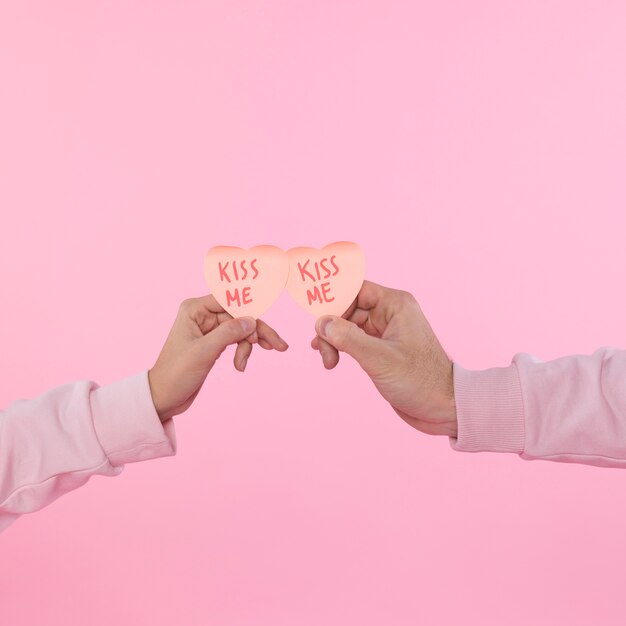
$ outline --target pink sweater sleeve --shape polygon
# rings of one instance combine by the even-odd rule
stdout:
[[[526,353],[517,353],[509,366],[478,371],[466,370],[454,362],[453,373],[458,424],[458,436],[449,440],[454,450],[473,452],[484,451],[518,453],[523,459],[543,459],[555,461],[580,463],[606,467],[626,467],[626,352],[604,346],[590,355],[574,355],[543,362]]]
[[[147,370],[103,387],[87,380],[56,387],[33,399],[16,401],[7,410],[0,412],[0,532],[6,528],[22,514],[38,510],[64,494],[81,486],[94,474],[114,476],[121,472],[124,464],[177,453],[173,420],[161,422],[152,403]]]

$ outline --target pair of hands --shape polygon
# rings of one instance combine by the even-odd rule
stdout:
[[[315,321],[316,335],[311,342],[312,347],[320,352],[325,368],[332,369],[338,364],[340,352],[345,352],[356,360],[397,414],[411,426],[427,434],[457,437],[457,425],[453,386],[452,363],[441,346],[414,297],[408,292],[387,288],[365,280],[358,296],[342,317],[324,316]],[[153,403],[162,422],[187,410],[196,397],[213,365],[228,345],[237,344],[234,359],[235,368],[243,372],[254,345],[283,352],[289,347],[275,330],[262,321],[247,317],[231,318],[211,295],[184,301],[155,365],[148,371]]]

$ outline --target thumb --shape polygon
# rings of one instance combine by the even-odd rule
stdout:
[[[214,363],[228,345],[237,343],[249,337],[256,329],[256,320],[251,317],[243,317],[226,321],[204,336],[201,340],[203,347],[205,358]]]
[[[383,348],[384,342],[380,339],[369,335],[354,323],[336,316],[323,316],[316,321],[316,331],[318,335],[340,351],[345,352],[357,360],[366,371],[374,364]]]

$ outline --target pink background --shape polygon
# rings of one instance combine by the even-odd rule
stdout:
[[[340,238],[358,241],[366,251],[369,280],[413,291],[450,356],[469,369],[508,364],[518,350],[548,359],[610,345],[626,347],[624,276],[626,217],[626,6],[623,1],[311,1],[9,2],[0,3],[1,406],[71,380],[88,378],[104,384],[152,366],[182,299],[203,294],[202,257],[210,245],[320,246]],[[125,624],[246,625],[623,624],[624,560],[626,556],[626,472],[522,459],[514,455],[454,453],[446,439],[423,436],[400,421],[348,357],[331,373],[309,347],[314,321],[284,295],[265,317],[292,343],[287,354],[255,352],[243,376],[232,369],[232,351],[219,362],[192,409],[177,419],[178,456],[128,466],[119,478],[99,477],[36,514],[24,516],[0,537],[0,594],[2,622],[10,625]]]

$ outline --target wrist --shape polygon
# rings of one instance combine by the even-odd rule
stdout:
[[[440,402],[436,409],[431,412],[431,419],[439,425],[439,434],[457,438],[458,426],[455,397],[451,396]]]
[[[448,406],[446,410],[446,414],[445,423],[447,427],[446,435],[457,438],[458,433],[458,424],[456,408],[456,403],[453,396],[448,402]]]
[[[155,380],[155,375],[152,369],[148,369],[148,379],[152,401],[158,416],[161,422],[165,422],[168,418],[165,414],[165,410],[163,406],[162,402],[158,393],[158,386]]]
[[[454,386],[453,364],[450,362],[445,382],[445,386],[443,396],[438,403],[433,415],[442,426],[443,434],[453,437],[457,437],[458,427],[456,397],[455,399]]]

